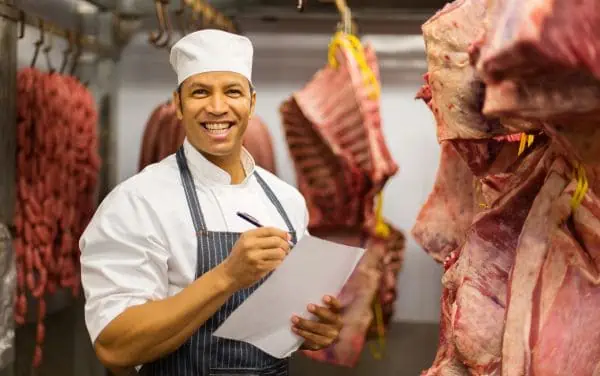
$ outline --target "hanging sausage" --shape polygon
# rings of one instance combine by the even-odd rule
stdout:
[[[14,242],[17,270],[17,293],[15,316],[17,324],[24,325],[28,306],[28,298],[38,300],[36,349],[34,355],[34,366],[38,366],[42,360],[42,346],[45,331],[43,323],[46,312],[45,298],[61,288],[71,289],[74,296],[78,296],[80,289],[80,276],[78,240],[95,211],[97,185],[101,162],[98,151],[97,116],[95,100],[90,92],[77,78],[57,73],[44,73],[32,67],[19,71],[17,79],[17,194],[14,221],[16,232]]]

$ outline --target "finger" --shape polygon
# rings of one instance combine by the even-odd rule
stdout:
[[[271,261],[281,261],[286,258],[287,252],[280,248],[274,248],[270,249],[263,249],[255,251],[251,256],[260,262]]]
[[[338,335],[338,329],[334,325],[304,319],[299,317],[294,317],[292,321],[295,327],[302,329],[308,332],[329,338],[336,338]]]
[[[274,236],[270,236],[272,237],[256,238],[252,244],[253,248],[266,249],[281,248],[287,253],[290,249],[289,243],[284,239],[280,237]]]
[[[264,272],[270,272],[276,269],[282,262],[283,261],[267,261],[265,262],[264,262],[259,265],[259,269]]]
[[[342,310],[343,306],[339,300],[335,297],[327,295],[323,299],[324,302],[335,312],[339,312]]]
[[[318,306],[311,304],[308,307],[308,311],[310,312],[319,318],[321,322],[331,324],[335,326],[341,326],[341,319],[339,315],[335,312],[330,309],[331,308]]]
[[[319,335],[305,330],[301,328],[296,327],[292,327],[293,332],[306,340],[305,346],[314,350],[317,350],[322,348],[327,347],[333,342],[333,340]]]
[[[249,236],[260,238],[268,237],[272,237],[274,236],[279,237],[283,239],[288,239],[289,235],[286,231],[273,227],[262,227],[254,229],[244,232]]]

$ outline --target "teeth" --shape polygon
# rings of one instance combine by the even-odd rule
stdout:
[[[228,129],[230,124],[228,123],[206,123],[205,126],[207,129],[212,131],[215,130],[224,130]]]

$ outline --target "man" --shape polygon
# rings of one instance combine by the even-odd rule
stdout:
[[[263,169],[255,166],[253,159],[242,146],[242,138],[257,99],[251,81],[253,48],[248,38],[216,30],[202,30],[185,36],[173,46],[170,60],[179,80],[173,98],[186,133],[184,144],[178,152],[118,185],[104,200],[80,240],[82,277],[86,298],[86,324],[99,359],[116,374],[125,374],[141,364],[140,374],[168,376],[231,375],[287,375],[289,359],[277,359],[248,344],[215,337],[211,334],[261,283],[284,259],[290,249],[289,241],[294,243],[307,231],[308,215],[305,201],[298,191]],[[324,297],[322,304],[311,304],[308,309],[317,319],[312,321],[296,317],[290,318],[291,330],[305,339],[303,349],[316,350],[329,346],[336,340],[341,328],[340,303],[333,297]],[[237,216],[236,212],[247,212],[266,227],[256,228]]]

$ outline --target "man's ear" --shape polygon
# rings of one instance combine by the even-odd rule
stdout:
[[[181,120],[183,119],[182,107],[182,103],[180,95],[179,90],[175,90],[173,93],[173,102],[175,106],[176,110],[176,114],[178,119]]]
[[[255,107],[256,101],[256,91],[253,91],[251,95],[251,102],[249,115],[250,119],[254,114]]]

